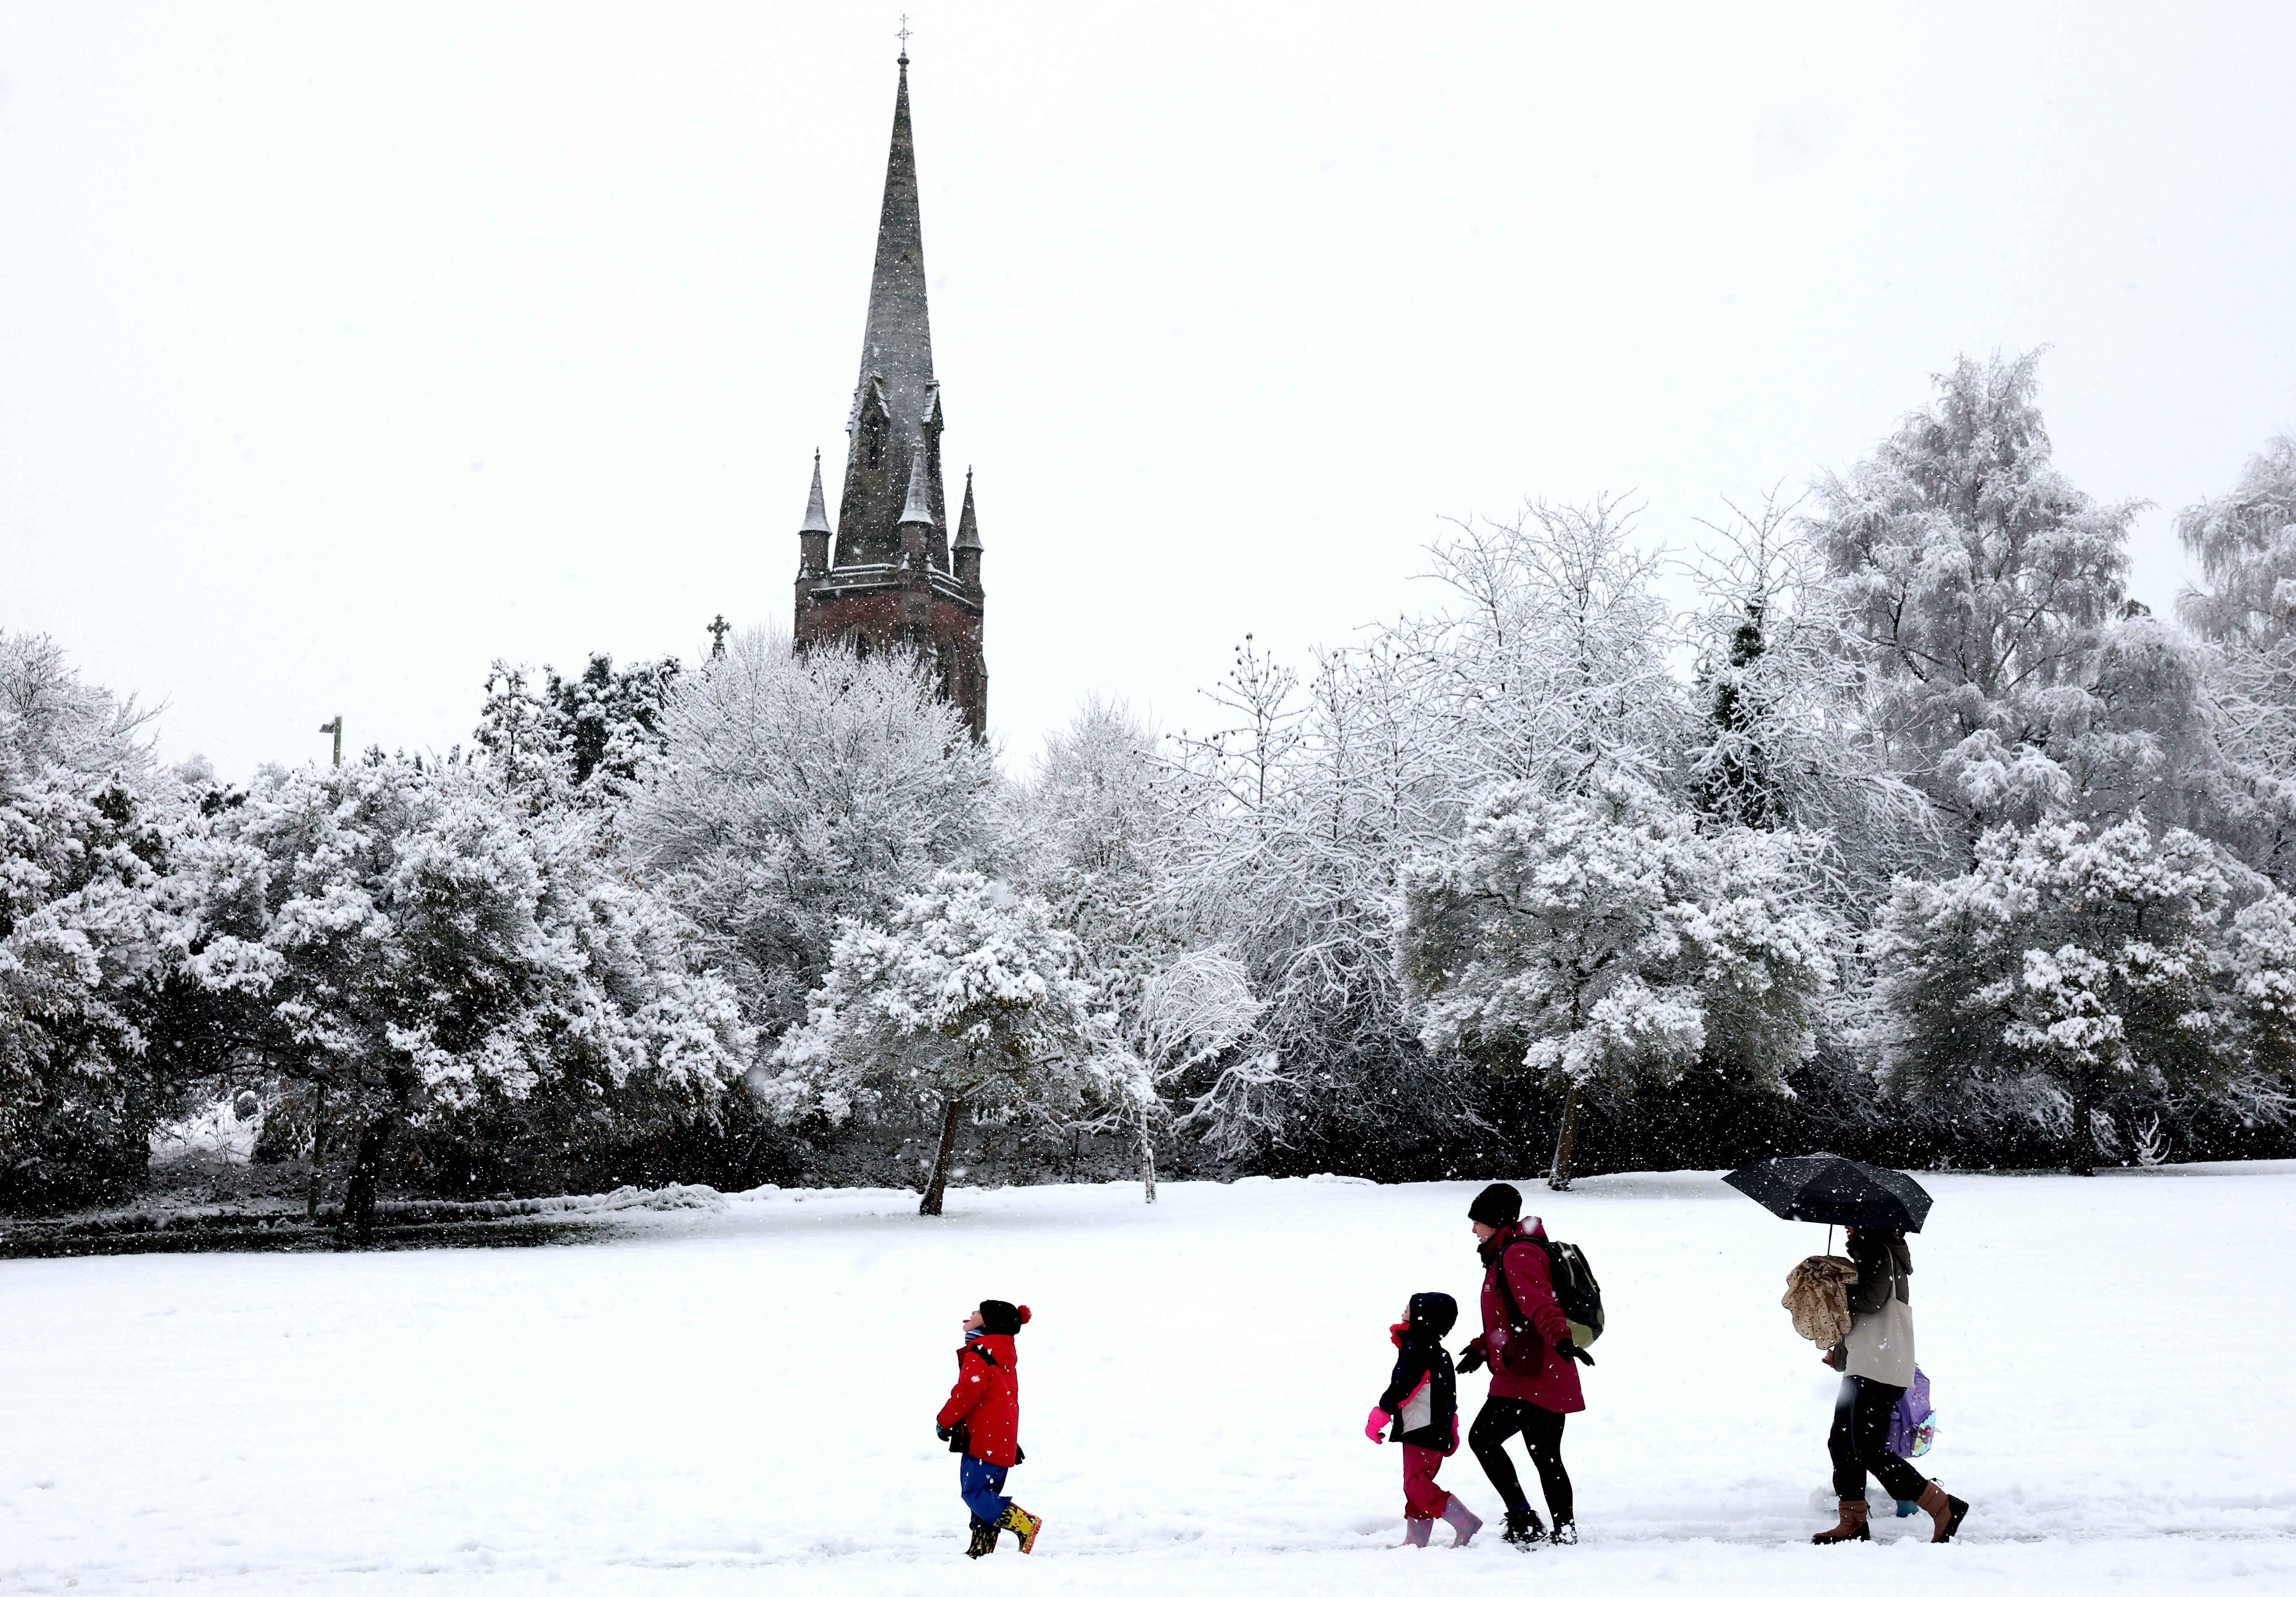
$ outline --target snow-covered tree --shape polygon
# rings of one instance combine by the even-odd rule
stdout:
[[[44,776],[0,790],[0,1204],[62,1202],[119,1186],[143,1170],[146,1135],[176,1101],[168,1059],[149,1049],[151,1000],[170,966],[165,920],[153,905],[165,842],[145,801],[118,780],[76,774],[52,765]]]
[[[1706,524],[1716,539],[1693,570],[1705,602],[1690,619],[1698,653],[1695,684],[1700,713],[1685,752],[1690,790],[1697,807],[1720,825],[1797,830],[1828,840],[1822,860],[1835,900],[1847,913],[1876,900],[1892,876],[1925,861],[1935,851],[1935,826],[1925,797],[1891,771],[1862,698],[1860,674],[1839,647],[1842,620],[1824,576],[1822,556],[1793,518],[1794,506],[1772,498],[1751,514],[1732,506],[1730,520]]]
[[[784,634],[758,629],[733,636],[726,654],[673,683],[660,720],[666,752],[644,777],[619,821],[629,849],[658,888],[702,930],[710,956],[736,987],[748,1019],[772,1037],[803,1016],[807,995],[823,978],[840,920],[883,920],[904,896],[942,867],[992,864],[999,778],[991,753],[975,744],[915,660],[893,651],[857,659],[852,652],[822,646],[797,654]]]
[[[2228,960],[2243,1047],[2242,1067],[2225,1097],[2236,1114],[2251,1124],[2259,1118],[2284,1123],[2296,1107],[2296,900],[2276,890],[2243,909],[2234,918]]]
[[[0,631],[0,788],[37,778],[51,768],[97,778],[119,777],[134,786],[152,773],[150,728],[157,712],[83,679],[70,665],[62,649],[46,636]]]
[[[1400,621],[1385,630],[1384,646],[1415,665],[1410,696],[1468,792],[1491,780],[1536,778],[1559,789],[1575,786],[1596,770],[1629,771],[1647,781],[1663,780],[1669,754],[1680,744],[1686,705],[1668,658],[1674,641],[1671,618],[1656,584],[1665,556],[1640,544],[1632,511],[1604,497],[1583,506],[1531,501],[1513,522],[1462,521],[1456,535],[1431,546],[1432,576],[1450,590],[1451,603],[1431,618]]]
[[[2209,691],[2227,767],[2220,801],[2228,838],[2245,861],[2285,889],[2296,885],[2296,437],[2281,436],[2248,463],[2232,493],[2187,507],[2177,518],[2178,537],[2202,564],[2205,587],[2187,589],[2178,599],[2179,618],[2218,651]]]
[[[596,808],[619,803],[638,774],[663,753],[662,712],[682,667],[670,657],[617,670],[610,654],[593,653],[583,672],[569,679],[547,664],[538,683],[523,667],[496,660],[485,682],[485,705],[472,741],[480,753],[535,808],[547,808],[579,802]]]
[[[1396,1149],[1435,1147],[1471,1112],[1451,1072],[1427,1061],[1405,1013],[1391,953],[1398,874],[1414,848],[1441,835],[1440,811],[1457,807],[1440,779],[1440,731],[1416,711],[1418,663],[1379,644],[1322,655],[1307,686],[1246,640],[1226,682],[1209,694],[1226,725],[1172,740],[1157,791],[1175,819],[1155,872],[1158,910],[1182,947],[1221,950],[1240,962],[1261,1013],[1245,1070],[1212,1098],[1229,1148],[1292,1146],[1318,1163],[1382,1161]]]
[[[903,899],[883,925],[848,920],[835,940],[825,980],[810,997],[807,1022],[786,1033],[774,1054],[768,1099],[787,1117],[819,1112],[833,1122],[910,1111],[939,1114],[939,1150],[919,1208],[922,1214],[939,1214],[959,1131],[966,1115],[1072,1115],[1117,1098],[1144,1099],[1150,1090],[1137,1062],[1122,1048],[1092,985],[1080,973],[1077,940],[1057,927],[1045,901],[970,871],[940,871]]]
[[[324,1085],[357,1140],[347,1207],[357,1221],[371,1218],[378,1160],[398,1128],[549,1093],[642,1102],[664,1114],[706,1116],[746,1064],[749,1039],[726,984],[698,967],[696,942],[680,919],[603,863],[587,818],[570,813],[538,819],[492,770],[455,762],[431,768],[380,756],[339,770],[265,770],[241,802],[216,806],[177,837],[164,901],[176,917],[193,979],[224,1008],[229,1047],[263,1058],[280,1074]]]
[[[1972,869],[1943,882],[1900,881],[1884,925],[1880,958],[1895,1026],[1890,1068],[1899,1090],[1921,1097],[1976,1091],[2020,1097],[2032,1115],[2063,1125],[2069,1166],[2086,1173],[2094,1163],[2107,1101],[2120,1093],[2152,1094],[2204,1085],[2221,1073],[2220,1017],[2212,991],[2212,952],[2226,886],[2213,849],[2198,836],[2177,827],[2157,833],[2139,816],[2094,834],[2080,821],[2048,822],[2030,829],[1997,828],[1982,836]]]
[[[2158,726],[2115,721],[2113,695],[2099,687],[2114,624],[2123,616],[2127,534],[2136,504],[2098,505],[2056,470],[2036,396],[2038,352],[1981,366],[1965,358],[1937,380],[1937,401],[1912,416],[1848,476],[1824,479],[1813,531],[1831,569],[1858,663],[1868,675],[1874,728],[1886,741],[1892,767],[1923,789],[1971,842],[1990,825],[2074,813],[2087,817],[2125,815],[2177,778],[2184,764]],[[2135,667],[2161,666],[2160,638]],[[2173,672],[2154,671],[2155,688],[2165,688]]]
[[[1560,1190],[1570,1184],[1584,1095],[1589,1088],[1669,1084],[1719,1043],[1739,1068],[1773,1086],[1808,1051],[1814,1005],[1833,975],[1824,921],[1800,901],[1808,855],[1786,835],[1741,827],[1719,841],[1699,834],[1693,818],[1626,772],[1596,772],[1587,791],[1556,795],[1532,783],[1497,784],[1479,797],[1456,848],[1414,865],[1405,881],[1400,954],[1430,1048],[1465,1051],[1501,1074],[1524,1068],[1553,1078],[1566,1094],[1549,1182]]]
[[[119,1188],[143,1170],[146,1132],[175,1103],[170,1060],[150,1049],[151,999],[169,965],[164,922],[152,900],[165,857],[166,780],[154,771],[149,744],[150,712],[82,679],[49,638],[0,631],[0,1203],[54,1204]]]

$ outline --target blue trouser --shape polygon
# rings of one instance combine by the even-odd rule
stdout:
[[[1010,1501],[1000,1494],[1007,1473],[1006,1467],[995,1465],[967,1455],[960,1460],[960,1494],[975,1519],[988,1525],[997,1524]]]

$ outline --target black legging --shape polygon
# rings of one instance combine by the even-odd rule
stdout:
[[[1925,1488],[1925,1479],[1912,1465],[1888,1449],[1887,1441],[1892,1412],[1906,1388],[1860,1377],[1845,1375],[1838,1397],[1827,1446],[1833,1463],[1836,1496],[1844,1501],[1863,1501],[1869,1469],[1893,1498],[1902,1502],[1918,1501]]]
[[[1511,1509],[1529,1506],[1515,1469],[1502,1444],[1520,1431],[1524,1436],[1551,1513],[1556,1525],[1574,1522],[1572,1486],[1559,1453],[1565,1416],[1527,1401],[1494,1395],[1488,1399],[1472,1423],[1468,1438],[1472,1449],[1494,1487]]]

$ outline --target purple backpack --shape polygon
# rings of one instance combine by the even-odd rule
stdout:
[[[1917,1458],[1927,1453],[1934,1442],[1937,1418],[1932,1408],[1929,1378],[1916,1366],[1913,1381],[1894,1406],[1886,1444],[1888,1450],[1904,1458]]]

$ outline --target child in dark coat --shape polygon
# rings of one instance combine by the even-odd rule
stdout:
[[[1386,1441],[1382,1430],[1392,1421],[1396,1440],[1402,1444],[1406,1537],[1410,1545],[1427,1546],[1433,1520],[1442,1518],[1455,1528],[1454,1546],[1464,1546],[1482,1524],[1454,1494],[1434,1484],[1443,1459],[1456,1451],[1459,1441],[1454,1366],[1440,1340],[1456,1323],[1456,1300],[1442,1293],[1419,1293],[1409,1298],[1404,1322],[1390,1327],[1390,1337],[1399,1352],[1389,1386],[1367,1417],[1365,1434],[1374,1444]]]
[[[958,1379],[937,1418],[937,1435],[961,1457],[960,1494],[972,1515],[968,1556],[977,1558],[994,1552],[1000,1530],[1010,1530],[1018,1537],[1022,1553],[1031,1553],[1043,1522],[1001,1494],[1008,1469],[1025,1458],[1018,1444],[1017,1356],[1013,1339],[1031,1317],[1028,1306],[986,1299],[964,1323],[965,1344],[958,1352]]]

